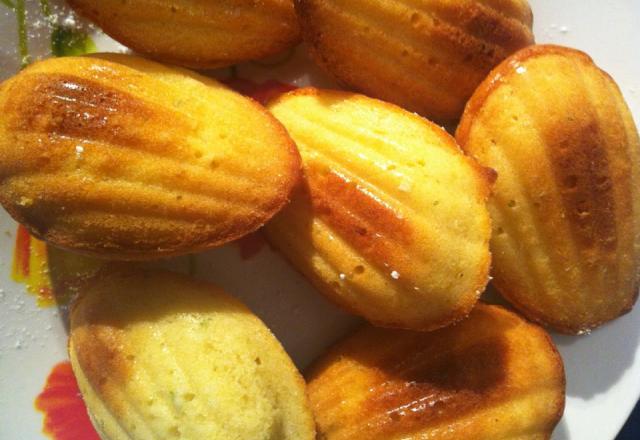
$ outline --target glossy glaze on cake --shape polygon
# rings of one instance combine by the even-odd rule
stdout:
[[[269,109],[286,127],[300,150],[303,162],[304,180],[290,204],[265,227],[271,243],[334,302],[378,325],[416,329],[434,329],[465,318],[486,286],[490,262],[489,248],[490,222],[485,202],[489,195],[493,173],[464,156],[452,137],[439,127],[394,105],[357,94],[308,88],[288,93],[270,104]]]

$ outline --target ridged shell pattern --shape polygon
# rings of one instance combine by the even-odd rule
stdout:
[[[490,207],[494,230],[492,242],[494,261],[493,275],[495,284],[503,294],[530,318],[569,333],[583,332],[630,310],[637,296],[639,285],[640,249],[640,142],[633,120],[619,89],[611,78],[597,67],[588,56],[575,50],[554,46],[535,46],[517,53],[494,71],[470,101],[457,133],[457,138],[464,149],[486,166],[494,168],[499,175]]]
[[[485,201],[489,193],[491,173],[463,155],[451,137],[439,127],[394,105],[351,93],[311,89],[302,89],[281,97],[269,106],[274,115],[284,124],[297,144],[303,159],[304,184],[299,188],[290,204],[265,227],[269,240],[329,298],[351,311],[379,325],[418,329],[432,329],[462,318],[469,312],[487,283],[490,258],[488,247],[490,227]]]
[[[200,0],[85,0],[68,0],[69,4],[79,13],[96,23],[108,35],[137,52],[168,63],[197,68],[208,68],[234,64],[238,62],[266,57],[277,53],[295,45],[299,39],[299,29],[292,0],[228,0],[222,1]]]
[[[318,438],[325,440],[391,440],[408,439],[540,440],[549,439],[563,412],[565,387],[562,361],[549,337],[542,329],[499,307],[479,304],[467,319],[454,326],[428,333],[382,329],[366,326],[336,345],[313,365],[308,377],[308,390],[318,429]]]
[[[131,56],[105,55],[100,57],[50,59],[33,65],[5,83],[0,90],[0,201],[16,220],[26,225],[33,234],[60,246],[104,256],[131,259],[186,253],[213,246],[239,237],[259,227],[285,203],[300,173],[299,155],[283,127],[263,107],[210,79]]]
[[[241,304],[216,288],[175,274],[160,272],[119,272],[101,276],[85,289],[71,312],[70,353],[73,368],[93,422],[103,439],[114,440],[166,439],[259,440],[313,440],[315,436],[314,424],[307,400],[304,381],[279,343],[259,319]]]
[[[371,96],[392,102],[441,122],[451,122],[459,118],[469,97],[491,69],[516,50],[533,43],[531,8],[525,0],[389,0],[372,2],[367,0],[296,0],[296,9],[301,19],[303,34],[316,61],[343,84]]]

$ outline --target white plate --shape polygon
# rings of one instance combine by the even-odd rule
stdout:
[[[24,285],[11,280],[11,265],[15,239],[16,224],[0,209],[0,350],[0,439],[42,439],[42,414],[36,411],[33,403],[53,365],[66,358],[66,335],[60,311],[55,308],[41,308],[36,305],[35,297],[26,293]],[[245,301],[273,329],[301,370],[327,346],[358,322],[330,305],[277,255],[265,248],[251,259],[242,260],[237,246],[232,245],[197,256],[192,267],[197,277],[214,281]],[[564,358],[567,375],[567,404],[564,418],[556,430],[554,440],[613,440],[640,396],[640,306],[633,312],[588,335],[580,337],[553,336]],[[640,29],[640,0],[531,0],[535,18],[535,34],[538,42],[549,42],[576,47],[587,52],[617,80],[635,116],[636,123],[640,122]],[[331,84],[306,61],[303,50],[298,50],[295,57],[284,65],[269,69],[250,64],[239,68],[240,76],[264,79],[270,77],[299,84]],[[0,78],[6,78],[17,70],[15,16],[0,3]],[[32,53],[43,55],[47,53],[48,31],[42,22],[30,44]],[[37,0],[27,0],[31,26],[39,20]],[[162,264],[183,271],[190,265],[185,257]],[[97,37],[96,42],[102,50],[118,48],[107,37]]]

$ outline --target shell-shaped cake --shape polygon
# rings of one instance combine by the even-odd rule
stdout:
[[[111,54],[92,57],[50,59],[34,64],[3,84],[0,90],[0,201],[7,211],[37,237],[61,247],[105,257],[124,259],[145,259],[186,253],[208,248],[236,239],[258,228],[285,204],[300,175],[300,158],[294,144],[282,126],[266,109],[215,81],[181,69],[168,68],[156,63],[132,56]]]
[[[548,335],[539,327],[500,307],[479,304],[467,319],[456,325],[428,333],[383,329],[366,326],[333,347],[313,365],[308,375],[308,391],[318,430],[318,437],[326,440],[453,439],[493,440],[508,439],[548,440],[564,409],[565,381],[562,360]]]
[[[194,0],[68,0],[69,4],[81,15],[96,23],[108,35],[137,52],[167,63],[196,68],[208,68],[224,66],[274,55],[293,46],[299,41],[300,31],[292,0],[228,0],[224,1]]]
[[[459,144],[482,164],[498,171],[498,179],[490,205],[494,231],[492,241],[494,283],[500,292],[529,318],[566,333],[581,333],[617,317],[631,309],[638,295],[640,259],[640,141],[631,114],[616,83],[585,54],[576,50],[555,46],[533,46],[517,53],[498,67],[479,88],[469,103],[457,132]]]
[[[270,110],[284,124],[296,143],[302,156],[304,180],[289,205],[265,227],[268,238],[320,290],[336,303],[378,325],[423,330],[438,328],[466,317],[487,284],[490,261],[489,242],[491,227],[486,202],[489,195],[493,173],[462,153],[452,137],[439,127],[394,105],[352,93],[306,88],[284,95],[269,105]]]
[[[532,13],[527,0],[419,0],[415,1],[319,0],[296,0],[296,9],[301,21],[303,35],[316,62],[343,85],[377,98],[398,104],[405,108],[441,122],[451,122],[459,118],[469,97],[491,69],[512,53],[533,43],[532,24]]]
[[[168,439],[259,440],[315,440],[315,427],[306,394],[304,381],[283,348],[262,322],[243,305],[215,287],[174,273],[153,271],[103,273],[87,286],[72,307],[69,350],[72,367],[92,421],[101,437],[106,440]]]

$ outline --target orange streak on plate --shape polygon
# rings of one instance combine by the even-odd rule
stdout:
[[[88,417],[86,407],[82,399],[69,362],[62,362],[54,366],[48,377],[42,392],[38,395],[35,401],[35,407],[44,414],[43,432],[55,440],[100,440]]]
[[[12,279],[17,282],[25,284],[28,292],[37,296],[37,306],[44,307],[56,304],[52,293],[47,254],[47,247],[45,243],[31,236],[23,226],[19,225],[16,232],[16,242],[14,252],[12,271]]]

